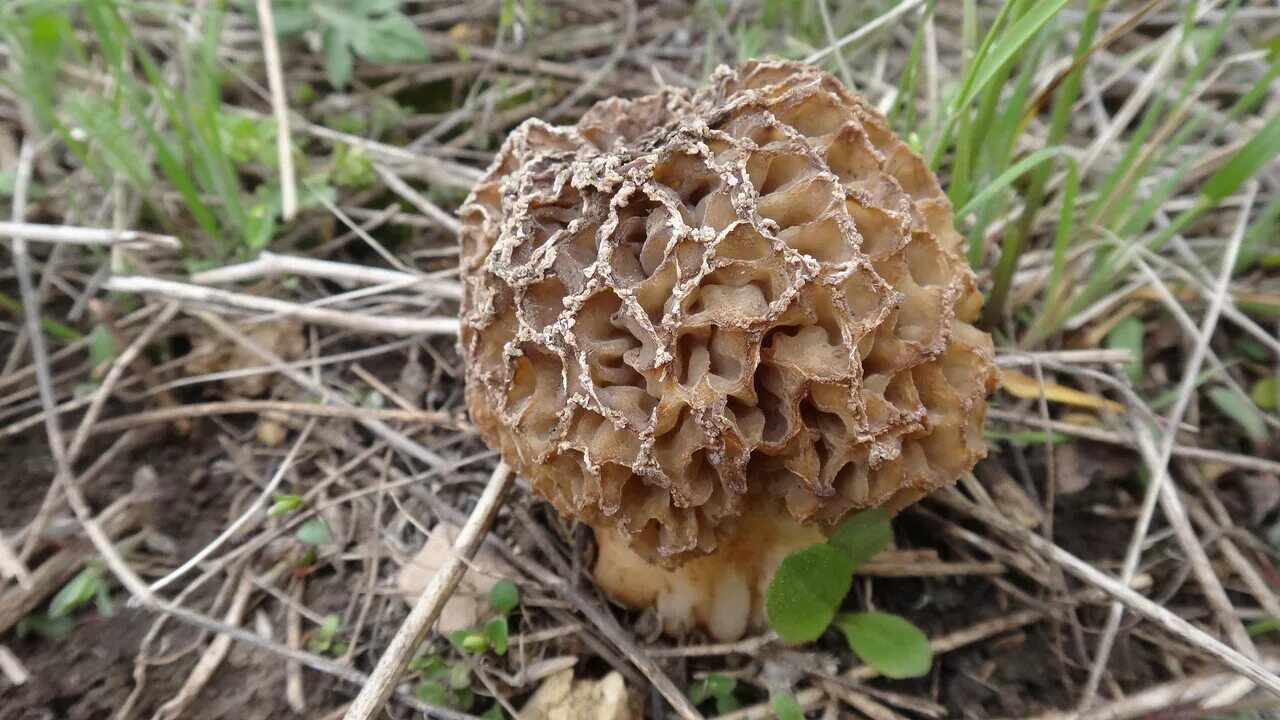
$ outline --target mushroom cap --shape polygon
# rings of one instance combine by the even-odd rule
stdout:
[[[764,59],[715,71],[708,86],[693,92],[669,88],[634,100],[602,100],[570,128],[530,119],[513,131],[461,210],[461,347],[466,366],[468,407],[479,433],[557,509],[617,536],[646,561],[671,567],[713,552],[745,513],[786,513],[799,523],[833,524],[855,509],[884,505],[899,508],[968,471],[985,453],[981,424],[995,377],[990,336],[971,325],[982,304],[946,199],[935,176],[869,103],[814,66]]]

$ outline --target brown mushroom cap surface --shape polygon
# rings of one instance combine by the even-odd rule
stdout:
[[[569,128],[530,119],[513,132],[461,211],[463,297],[461,345],[466,364],[468,409],[482,436],[563,514],[580,518],[647,563],[674,568],[736,543],[746,516],[828,527],[859,507],[903,506],[969,470],[986,452],[980,428],[995,377],[991,339],[972,325],[982,302],[952,221],[952,209],[934,175],[865,100],[813,66],[771,59],[715,72],[708,86],[695,92],[669,89],[636,100],[603,100]]]

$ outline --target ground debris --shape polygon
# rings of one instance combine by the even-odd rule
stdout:
[[[521,717],[527,720],[631,720],[640,716],[634,712],[622,675],[613,671],[600,680],[575,679],[573,669],[568,669],[546,679],[521,710]]]

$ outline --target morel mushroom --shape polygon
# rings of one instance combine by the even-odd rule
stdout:
[[[981,426],[995,378],[991,338],[971,325],[982,304],[952,221],[952,209],[933,174],[867,102],[815,67],[773,59],[715,71],[709,86],[693,93],[669,88],[639,99],[600,101],[574,127],[554,127],[532,118],[513,132],[461,210],[462,336],[470,414],[482,437],[559,510],[595,528],[599,551],[594,578],[606,593],[630,607],[655,607],[671,633],[701,625],[724,640],[764,625],[764,591],[777,564],[795,547],[817,541],[850,511],[873,506],[902,507],[969,470],[985,453]]]

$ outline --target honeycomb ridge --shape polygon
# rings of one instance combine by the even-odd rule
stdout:
[[[512,133],[460,211],[463,293],[460,342],[466,366],[468,408],[481,436],[562,513],[619,533],[642,558],[671,567],[710,552],[749,507],[776,507],[803,523],[834,523],[854,509],[880,505],[901,507],[968,470],[986,453],[981,428],[995,376],[990,337],[971,325],[982,305],[972,273],[962,257],[949,203],[935,177],[874,108],[818,68],[788,61],[764,60],[715,71],[708,85],[694,93],[670,88],[635,100],[602,100],[570,128],[529,119]]]

